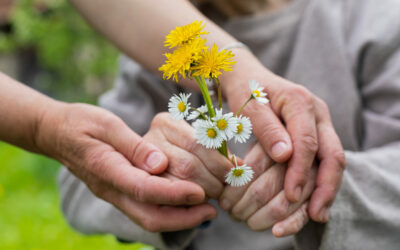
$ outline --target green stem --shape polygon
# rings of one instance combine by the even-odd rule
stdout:
[[[234,116],[236,117],[237,116],[242,112],[245,107],[253,98],[251,95],[250,97],[240,108],[235,114]]]
[[[200,89],[202,93],[205,103],[206,103],[210,118],[216,117],[215,116],[215,110],[214,110],[210,95],[209,94],[208,88],[205,82],[204,76],[202,74],[200,79],[198,76],[194,77],[197,82]],[[218,148],[218,151],[227,158],[228,158],[228,152],[226,142],[224,140],[220,148]]]
[[[211,98],[209,94],[207,86],[205,82],[204,77],[205,76],[201,75],[201,80],[198,76],[194,77],[197,82],[202,94],[208,110],[210,117],[211,118],[215,117],[215,113],[211,99]]]
[[[225,139],[222,143],[221,147],[217,149],[219,150],[218,151],[228,159],[229,159],[228,154],[227,145]]]
[[[218,78],[215,78],[215,80],[217,87],[218,99],[218,103],[219,109],[222,109],[222,96],[220,82]]]

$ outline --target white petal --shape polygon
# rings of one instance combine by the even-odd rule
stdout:
[[[253,79],[249,81],[249,87],[251,91],[252,92],[258,88],[259,84],[256,80]]]

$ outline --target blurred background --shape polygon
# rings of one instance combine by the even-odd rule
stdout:
[[[83,102],[95,104],[98,95],[111,87],[116,73],[118,53],[107,41],[93,31],[66,0],[0,0],[0,71],[54,98],[69,102]],[[154,249],[140,244],[122,244],[117,242],[113,236],[83,236],[69,228],[60,211],[56,180],[60,164],[47,158],[28,153],[4,143],[0,142],[0,249],[86,249]]]

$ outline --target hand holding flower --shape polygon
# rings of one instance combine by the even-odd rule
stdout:
[[[268,103],[267,95],[255,80],[250,81],[250,95],[248,99],[235,114],[231,113],[223,114],[222,107],[222,96],[220,83],[218,77],[223,73],[220,71],[232,71],[232,66],[235,62],[232,59],[234,55],[229,51],[223,50],[218,52],[218,47],[214,44],[212,48],[205,47],[206,40],[200,37],[205,34],[202,30],[204,27],[202,22],[194,22],[182,27],[178,27],[167,35],[165,44],[171,48],[178,47],[171,53],[166,53],[167,62],[159,68],[163,73],[163,78],[178,81],[178,78],[194,78],[197,82],[204,99],[206,105],[197,109],[191,107],[188,101],[189,95],[181,93],[182,94],[172,96],[168,105],[170,114],[176,119],[186,119],[190,120],[197,119],[193,124],[197,141],[208,149],[218,149],[224,156],[228,158],[227,141],[234,138],[236,142],[244,142],[250,137],[252,125],[249,119],[239,114],[244,107],[253,99],[262,104]],[[235,167],[227,175],[226,181],[230,184],[235,185],[243,185],[251,180],[253,172],[249,166],[238,166],[234,155],[231,161],[235,160]],[[208,78],[216,83],[218,94],[218,108],[214,109],[205,79]],[[194,110],[189,116],[189,109]],[[209,114],[204,114],[206,109]]]
[[[166,177],[173,180],[179,179],[194,182],[203,188],[207,197],[218,199],[224,188],[225,175],[233,166],[231,162],[217,151],[207,149],[196,142],[194,129],[185,121],[177,121],[172,118],[170,114],[166,113],[160,113],[153,119],[151,127],[147,134],[144,136],[144,140],[156,146],[168,157],[168,167],[162,176]]]

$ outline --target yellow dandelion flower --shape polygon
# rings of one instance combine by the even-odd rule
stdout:
[[[167,47],[172,48],[183,45],[189,43],[198,38],[202,35],[208,34],[209,33],[201,30],[203,30],[205,26],[202,22],[203,21],[195,21],[191,23],[180,27],[176,27],[176,29],[171,31],[166,37],[166,41],[164,43],[166,48]]]
[[[193,64],[200,59],[203,49],[204,51],[206,39],[196,39],[189,43],[188,43],[178,48],[172,53],[166,53],[165,55],[167,59],[165,64],[158,69],[163,72],[163,79],[172,79],[177,82],[179,75],[185,78],[188,72],[190,72]]]
[[[212,48],[208,48],[202,52],[201,57],[197,63],[192,69],[196,71],[193,74],[193,76],[197,76],[204,75],[205,78],[216,78],[222,74],[221,70],[228,71],[233,71],[232,67],[235,63],[235,61],[231,59],[235,56],[231,51],[223,50],[218,52],[218,47],[215,43]]]

